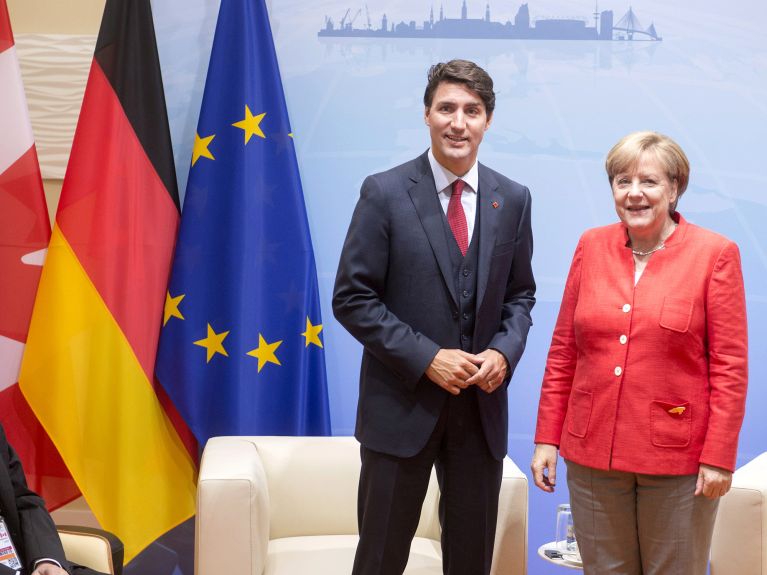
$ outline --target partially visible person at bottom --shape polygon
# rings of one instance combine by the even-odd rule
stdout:
[[[88,568],[71,563],[65,559],[64,551],[55,525],[45,506],[44,500],[28,488],[21,463],[7,439],[3,428],[0,424],[0,575],[105,575]]]
[[[718,499],[729,490],[744,411],[747,382],[747,332],[745,297],[738,246],[722,236],[687,222],[675,208],[689,180],[689,162],[681,149],[671,138],[652,132],[636,132],[621,139],[607,155],[606,168],[620,222],[586,231],[576,247],[551,343],[540,398],[532,468],[535,484],[544,491],[553,492],[556,481],[557,447],[565,460],[576,536],[586,574],[705,575]]]

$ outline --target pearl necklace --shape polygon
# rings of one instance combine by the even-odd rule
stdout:
[[[632,254],[636,256],[647,256],[665,248],[665,243],[661,242],[658,246],[651,250],[647,251],[644,252],[632,249]]]
[[[648,256],[658,251],[665,249],[665,240],[674,232],[678,225],[675,221],[670,232],[663,238],[658,246],[650,250],[645,252],[637,250],[632,249],[632,254],[641,257]]]

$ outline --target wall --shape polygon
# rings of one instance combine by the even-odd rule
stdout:
[[[58,0],[7,0],[8,7],[13,27],[14,33],[75,34],[97,34],[106,0],[72,0],[65,2]]]
[[[58,0],[6,0],[15,36],[27,34],[42,34],[93,35],[97,34],[106,0],[76,0],[65,2]],[[61,190],[62,180],[45,178],[44,185],[49,212],[52,221]],[[45,128],[35,123],[34,115],[32,116],[33,130],[38,131]]]

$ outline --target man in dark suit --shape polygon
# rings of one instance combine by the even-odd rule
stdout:
[[[431,67],[424,97],[426,123],[430,131],[431,149],[416,159],[365,179],[344,245],[334,291],[333,307],[336,318],[364,346],[356,429],[362,460],[358,508],[360,536],[353,573],[363,575],[403,573],[433,464],[441,489],[440,511],[444,573],[455,575],[488,574],[491,566],[503,459],[507,451],[507,384],[522,354],[531,322],[535,286],[531,267],[532,243],[529,190],[477,162],[478,147],[491,122],[495,101],[492,78],[472,62],[457,60]]]
[[[0,538],[0,575],[28,574],[33,575],[103,575],[92,570],[69,563],[65,558],[63,549],[56,527],[41,498],[28,488],[21,463],[14,450],[7,441],[3,427],[0,425],[0,514],[4,527],[0,525],[0,531],[9,535],[12,546],[4,538]]]

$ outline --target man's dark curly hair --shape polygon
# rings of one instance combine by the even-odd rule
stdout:
[[[439,84],[443,82],[462,84],[479,95],[484,104],[488,117],[492,115],[495,105],[495,94],[493,90],[493,81],[486,71],[471,61],[456,59],[448,62],[435,64],[429,69],[427,86],[424,95],[424,105],[430,109],[434,94]]]

